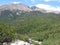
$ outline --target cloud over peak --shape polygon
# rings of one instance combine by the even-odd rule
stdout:
[[[46,10],[48,12],[60,12],[60,7],[55,7],[50,5],[42,4],[37,4],[36,7],[38,7],[38,8]]]
[[[21,2],[11,2],[14,4],[19,4]]]

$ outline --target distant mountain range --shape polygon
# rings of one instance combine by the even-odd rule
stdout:
[[[49,11],[36,7],[38,6],[34,6],[30,7],[26,5],[19,3],[21,4],[12,4],[14,3],[10,4],[0,6],[0,11],[7,10],[19,10],[27,12],[34,11],[39,11],[45,13],[54,13],[59,14],[60,12],[56,11],[58,12],[53,11],[47,12]]]

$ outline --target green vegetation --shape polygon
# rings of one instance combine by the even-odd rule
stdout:
[[[29,12],[23,13],[22,13],[19,15],[16,14],[17,10],[15,13],[14,11],[7,14],[6,15],[5,17],[6,10],[5,13],[4,13],[2,17],[2,13],[0,17],[1,17],[0,20],[0,22],[5,22],[3,23],[4,24],[0,23],[0,42],[5,40],[5,37],[8,39],[14,40],[17,39],[17,38],[25,41],[26,40],[29,38],[36,40],[42,40],[43,41],[43,45],[59,45],[60,43],[60,14],[49,13],[45,14],[47,13],[42,13],[38,11]],[[6,16],[8,15],[11,17]],[[12,16],[10,16],[11,13]],[[6,19],[6,17],[7,17],[7,18]],[[3,33],[3,34],[2,35],[2,33]]]
[[[7,43],[11,42],[11,41],[16,39],[17,38],[17,34],[12,26],[9,26],[5,24],[1,23],[0,24],[0,43],[2,43],[7,42]]]

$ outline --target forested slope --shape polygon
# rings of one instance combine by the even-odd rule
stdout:
[[[23,13],[19,13],[19,11],[17,10],[15,11],[6,10],[4,11],[0,14],[0,42],[2,42],[1,40],[3,40],[3,43],[5,39],[4,39],[4,36],[6,36],[6,38],[11,39],[11,42],[12,40],[19,39],[26,41],[28,38],[30,38],[35,40],[42,40],[43,41],[43,45],[59,45],[60,43],[59,42],[60,42],[59,38],[60,39],[60,14],[54,14],[54,13],[43,13],[38,11],[24,12]],[[1,35],[2,32],[3,32],[3,35]],[[9,11],[8,13],[6,11]],[[19,13],[19,15],[17,13]],[[4,23],[2,24],[2,22]],[[6,35],[4,35],[5,33]],[[8,36],[7,36],[8,35]],[[4,40],[3,39],[4,39]],[[7,41],[8,41],[8,40]]]

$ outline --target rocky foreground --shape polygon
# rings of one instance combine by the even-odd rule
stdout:
[[[40,45],[43,43],[41,42],[29,39],[29,42],[26,42],[21,40],[17,40],[13,42],[12,41],[9,45],[34,45],[35,42],[36,44]],[[8,45],[7,43],[3,43],[3,45]],[[33,44],[33,42],[34,42],[34,43]]]

